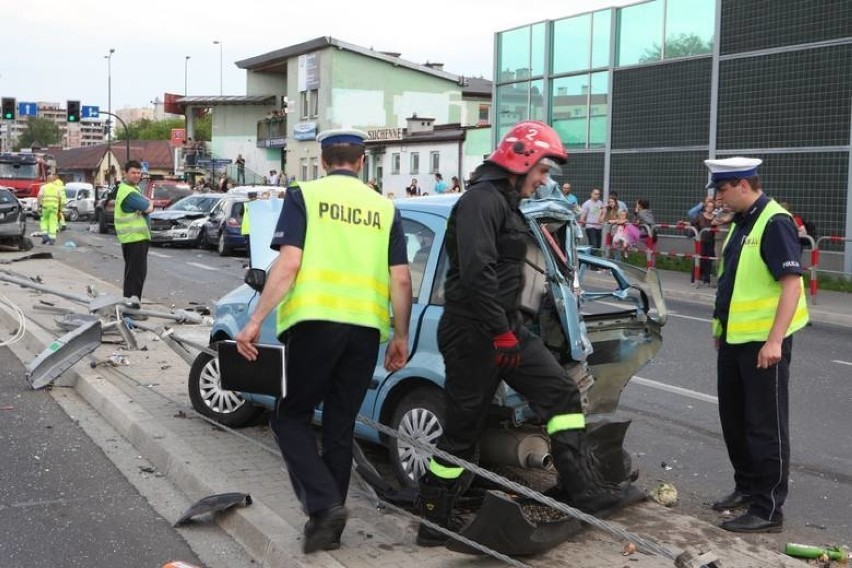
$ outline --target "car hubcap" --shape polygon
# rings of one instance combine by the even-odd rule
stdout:
[[[213,411],[222,414],[229,414],[234,412],[245,404],[245,400],[234,392],[221,389],[220,375],[218,362],[218,358],[213,358],[204,367],[199,378],[199,392],[205,405]]]
[[[403,416],[398,428],[400,433],[434,447],[443,431],[438,417],[432,411],[422,408],[413,408]],[[400,463],[410,479],[417,481],[428,469],[430,456],[401,439],[397,443],[397,450]]]

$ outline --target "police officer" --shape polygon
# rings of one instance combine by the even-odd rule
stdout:
[[[153,203],[141,195],[138,188],[142,175],[141,162],[131,159],[125,165],[125,177],[119,185],[116,197],[114,216],[115,230],[122,249],[125,264],[123,286],[123,294],[125,298],[135,297],[136,301],[141,300],[142,292],[147,273],[147,258],[151,236],[148,216],[153,210]]]
[[[714,188],[723,205],[736,215],[723,246],[713,320],[713,333],[718,351],[718,388],[720,420],[727,449],[734,471],[735,490],[712,505],[718,511],[746,507],[748,512],[721,524],[722,528],[736,532],[779,532],[783,525],[782,509],[788,490],[789,454],[788,385],[793,333],[806,325],[808,318],[800,261],[801,250],[795,225],[789,213],[763,193],[757,169],[762,162],[758,159],[737,157],[704,161],[711,173],[709,188]]]
[[[304,530],[303,552],[337,549],[347,516],[344,506],[349,484],[355,418],[374,373],[380,342],[388,341],[390,324],[389,301],[393,309],[393,333],[384,358],[385,368],[392,372],[404,367],[408,356],[408,332],[411,304],[411,283],[401,219],[392,202],[373,191],[357,178],[364,161],[366,133],[356,130],[332,130],[319,134],[322,164],[328,176],[289,188],[271,244],[279,253],[253,315],[236,339],[239,352],[250,360],[256,359],[256,346],[263,320],[277,306],[277,334],[286,347],[287,392],[270,419],[294,490],[309,518]],[[321,456],[311,424],[315,407],[323,403]]]
[[[529,229],[518,207],[521,199],[530,197],[548,178],[550,168],[568,158],[558,134],[546,124],[528,120],[512,127],[489,158],[474,172],[469,186],[452,210],[447,223],[446,246],[449,264],[445,288],[445,305],[438,331],[438,345],[445,362],[445,423],[437,448],[470,461],[485,423],[486,414],[501,380],[523,395],[545,423],[560,482],[550,494],[585,512],[603,516],[643,495],[629,484],[618,485],[605,482],[592,456],[585,436],[585,421],[578,388],[543,343],[523,326],[519,310]],[[452,511],[461,485],[462,468],[434,456],[420,482],[419,513],[428,520],[445,528],[451,528]],[[421,523],[416,541],[422,546],[444,545],[448,537]]]

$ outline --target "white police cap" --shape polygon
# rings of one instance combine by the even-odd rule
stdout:
[[[754,158],[737,157],[722,159],[709,159],[704,161],[711,174],[711,180],[706,187],[708,189],[715,188],[721,182],[727,180],[737,180],[752,177],[757,175],[757,167],[762,164],[762,160]]]
[[[367,133],[356,129],[335,129],[323,131],[316,136],[316,141],[320,143],[322,147],[335,144],[346,144],[363,145],[365,140],[369,137]]]

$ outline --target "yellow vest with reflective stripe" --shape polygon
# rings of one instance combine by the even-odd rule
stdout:
[[[760,255],[761,242],[766,225],[772,217],[778,214],[790,214],[774,200],[770,200],[761,213],[746,238],[738,261],[726,330],[726,341],[731,344],[739,344],[754,341],[766,341],[773,323],[781,293],[781,285],[774,278]],[[800,292],[797,307],[785,337],[804,327],[809,320],[802,278],[799,282]],[[722,331],[720,321],[713,319],[714,336],[719,337]],[[723,251],[735,229],[733,225],[723,246]],[[724,263],[720,263],[719,276],[721,277]]]
[[[64,192],[64,187],[59,186],[56,182],[51,182],[43,186],[42,191],[41,207],[45,209],[57,210],[59,207],[61,199],[60,192]]]
[[[150,240],[150,230],[147,221],[142,212],[138,211],[128,213],[122,210],[123,201],[129,197],[132,193],[139,193],[135,187],[122,182],[119,187],[116,198],[114,216],[114,223],[119,242],[123,244],[137,242],[146,240]]]
[[[251,202],[251,200],[243,203],[243,208],[241,226],[241,235],[250,235],[250,230],[249,207],[248,207]]]
[[[390,231],[394,216],[394,207],[391,201],[379,195],[355,177],[343,175],[332,175],[317,181],[300,184],[306,207],[307,226],[301,265],[292,288],[277,309],[277,334],[281,333],[299,322],[315,320],[354,324],[379,329],[381,341],[388,340],[390,325],[389,302],[389,271],[388,258]]]

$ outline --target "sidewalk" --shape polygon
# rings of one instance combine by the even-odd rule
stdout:
[[[500,562],[453,553],[442,548],[424,549],[415,545],[416,520],[403,514],[377,508],[354,479],[349,501],[350,518],[340,550],[304,556],[301,552],[301,534],[305,519],[291,489],[278,451],[267,428],[259,427],[233,432],[207,422],[192,412],[186,389],[188,365],[152,334],[140,332],[136,335],[141,351],[124,352],[130,363],[124,367],[91,369],[85,359],[66,372],[62,379],[74,378],[76,391],[192,501],[214,493],[238,491],[252,494],[254,505],[217,516],[217,522],[263,566],[274,567],[294,566],[376,568],[416,565],[422,568],[467,565],[498,566]],[[774,551],[775,542],[758,534],[743,539],[700,520],[650,502],[632,507],[610,520],[624,529],[660,543],[675,552],[696,547],[718,553],[725,567],[796,567],[804,564]],[[637,552],[628,558],[622,555],[624,541],[609,534],[589,529],[548,553],[520,560],[531,566],[573,566],[579,568],[597,568],[614,566],[671,567],[673,561]],[[82,307],[60,298],[0,282],[0,292],[27,314],[25,338],[11,347],[18,358],[26,363],[35,358],[51,341],[63,333],[55,326],[56,315],[32,309],[41,299],[82,312]],[[26,277],[39,276],[45,285],[83,296],[90,283],[103,293],[120,294],[116,287],[52,260],[30,260],[0,267]],[[713,290],[692,290],[687,279],[665,273],[663,280],[667,296],[709,302]],[[7,307],[0,305],[0,333],[9,338],[17,322]],[[94,354],[102,359],[119,350],[120,345],[104,344]],[[190,329],[180,328],[177,333],[195,336]]]

